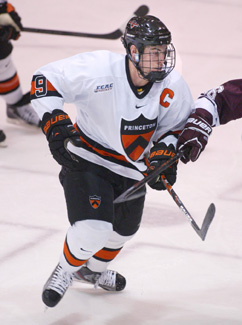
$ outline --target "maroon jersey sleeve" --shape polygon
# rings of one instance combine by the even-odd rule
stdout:
[[[234,80],[231,80],[222,84],[222,85],[216,88],[210,90],[206,93],[202,93],[196,102],[196,108],[203,108],[208,110],[215,116],[219,119],[219,124],[225,124],[230,121],[238,119],[242,117],[242,79],[238,79]]]
[[[232,120],[234,120],[238,119],[242,117],[242,79],[238,79],[236,80],[232,80],[227,82],[222,85],[223,89],[222,91],[216,94],[215,101],[220,121],[220,124],[225,124]]]

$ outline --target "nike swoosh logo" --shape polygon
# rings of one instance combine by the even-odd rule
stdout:
[[[135,108],[138,109],[145,106],[147,105],[142,105],[138,106],[140,105],[135,105]]]

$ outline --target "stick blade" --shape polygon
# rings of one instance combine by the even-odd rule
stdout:
[[[121,34],[124,34],[126,27],[127,24],[129,20],[135,16],[139,16],[142,17],[146,15],[149,11],[149,7],[145,5],[140,6],[137,10],[136,8],[136,10],[125,22],[121,27],[120,25],[119,32],[120,30]]]
[[[206,214],[201,228],[200,235],[201,239],[204,241],[207,234],[207,232],[214,218],[216,209],[214,204],[212,203],[211,203],[208,209]]]
[[[139,7],[134,13],[136,16],[142,16],[140,17],[147,15],[147,14],[149,11],[149,7],[145,5],[143,5]]]

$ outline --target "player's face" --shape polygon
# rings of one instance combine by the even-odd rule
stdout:
[[[145,47],[144,52],[141,57],[140,64],[144,73],[147,74],[154,71],[158,71],[157,72],[161,71],[164,64],[167,51],[167,45],[157,45],[155,46],[149,46]]]

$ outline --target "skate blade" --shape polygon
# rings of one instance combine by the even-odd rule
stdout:
[[[2,141],[4,142],[0,142],[0,148],[7,148],[8,146],[6,142],[7,141]]]

